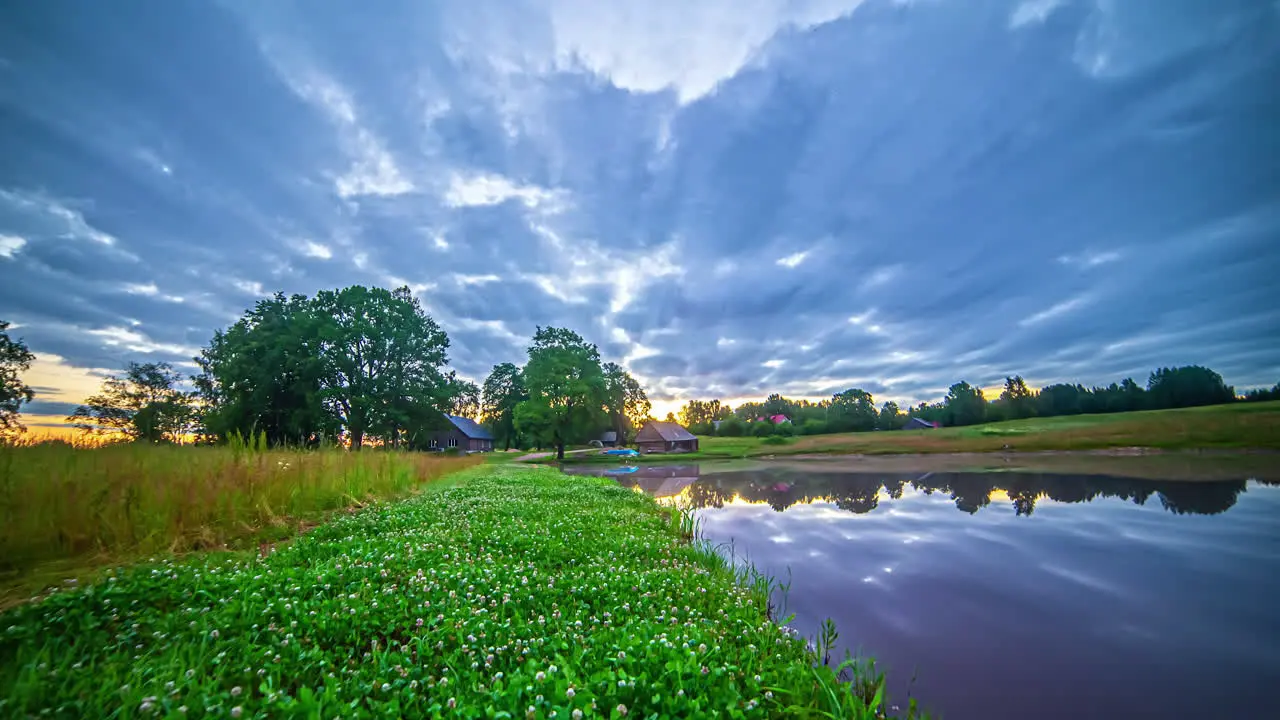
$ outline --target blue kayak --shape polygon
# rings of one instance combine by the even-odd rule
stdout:
[[[602,454],[611,456],[634,457],[640,455],[635,449],[611,449],[603,452]]]

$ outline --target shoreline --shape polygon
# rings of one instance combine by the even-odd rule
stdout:
[[[1104,449],[1063,451],[917,453],[888,455],[816,453],[748,456],[731,458],[682,455],[649,455],[641,462],[617,462],[618,465],[636,464],[641,466],[695,464],[757,463],[762,466],[819,472],[882,473],[983,472],[1016,472],[1067,475],[1107,475],[1140,479],[1195,482],[1213,482],[1252,479],[1280,483],[1280,453],[1272,450],[1166,450],[1147,448],[1111,448]],[[564,467],[601,466],[614,463],[576,460],[564,463]]]

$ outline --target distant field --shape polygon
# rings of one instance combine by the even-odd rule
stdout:
[[[756,438],[701,437],[699,453],[640,457],[641,462],[659,462],[677,459],[713,459],[812,454],[856,454],[871,455],[993,452],[1004,451],[1016,452],[1094,450],[1133,447],[1166,450],[1214,449],[1219,450],[1280,450],[1280,401],[1141,412],[1040,418],[934,430],[852,433],[795,437],[782,444],[771,444]],[[591,456],[571,459],[575,462],[617,462],[617,460]]]

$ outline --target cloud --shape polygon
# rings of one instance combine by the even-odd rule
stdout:
[[[120,327],[107,327],[107,328],[87,330],[86,334],[98,338],[108,347],[118,347],[132,352],[146,354],[164,353],[170,355],[193,356],[199,354],[199,348],[168,343],[156,342],[137,330]]]
[[[1091,268],[1117,262],[1123,258],[1123,253],[1117,250],[1107,251],[1087,251],[1083,253],[1059,256],[1056,261],[1062,264],[1087,268]]]
[[[302,253],[307,257],[325,260],[330,260],[333,256],[332,250],[328,247],[322,244],[309,240],[302,241],[301,249]]]
[[[536,208],[561,202],[561,195],[554,191],[530,185],[521,185],[499,175],[474,175],[466,176],[456,173],[451,178],[445,196],[445,202],[451,207],[469,207],[494,205],[511,200],[517,200],[530,208]]]
[[[335,80],[303,62],[291,67],[290,62],[276,57],[276,69],[287,85],[300,97],[323,109],[340,130],[343,144],[351,163],[346,171],[334,178],[334,187],[337,194],[344,199],[372,196],[393,197],[415,191],[414,185],[403,173],[381,139],[362,124],[351,94]]]
[[[1076,297],[1057,303],[1046,309],[1029,316],[1018,322],[1024,327],[1041,323],[1071,313],[1087,304],[1089,298],[1081,297]]]
[[[80,211],[42,194],[20,191],[0,190],[0,201],[12,213],[23,215],[56,233],[56,238],[84,241],[114,248],[118,242],[117,238],[110,234],[90,225]]]
[[[1027,0],[1018,4],[1009,18],[1009,28],[1018,29],[1033,24],[1042,24],[1058,9],[1064,5],[1067,0]]]
[[[731,0],[688,3],[671,0],[644,2],[595,3],[588,0],[548,0],[547,9],[553,42],[551,65],[559,70],[584,69],[607,79],[619,88],[641,92],[673,91],[680,103],[690,103],[712,92],[722,82],[736,75],[776,34],[791,29],[805,30],[849,15],[861,4],[861,0],[817,0],[793,2],[782,0],[753,0],[745,5]]]
[[[16,235],[0,234],[0,257],[7,258],[11,258],[28,243],[25,239]]]
[[[1268,3],[1182,0],[949,2],[718,0],[703,3],[530,0],[390,4],[381,11],[233,1],[192,5],[163,3],[137,17],[94,5],[74,18],[96,32],[54,58],[29,39],[7,43],[6,98],[25,112],[0,118],[0,306],[38,355],[62,358],[41,386],[138,359],[183,361],[260,298],[361,284],[410,286],[451,338],[451,367],[478,380],[497,362],[519,361],[536,326],[571,326],[637,373],[655,399],[762,397],[772,391],[819,397],[856,385],[901,402],[936,399],[958,379],[987,388],[1016,372],[1032,382],[1104,383],[1177,362],[1208,363],[1238,386],[1273,384],[1280,375],[1275,291],[1280,109],[1261,102],[1280,66],[1280,17]],[[169,38],[165,64],[131,51],[140,36]],[[49,33],[71,20],[52,16]]]
[[[808,256],[810,252],[804,251],[801,251],[782,257],[775,261],[778,266],[789,268],[794,268],[801,264]]]

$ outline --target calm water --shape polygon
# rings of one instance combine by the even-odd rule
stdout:
[[[897,702],[908,692],[949,720],[988,718],[1162,718],[1273,717],[1280,695],[1280,487],[1245,480],[1213,483],[1165,482],[1108,477],[999,473],[867,474],[763,467],[720,471],[711,466],[589,470],[614,474],[620,483],[697,506],[707,538],[728,543],[763,570],[792,582],[786,610],[796,613],[795,627],[811,637],[822,618],[833,617],[844,640],[878,658],[889,669]]]

